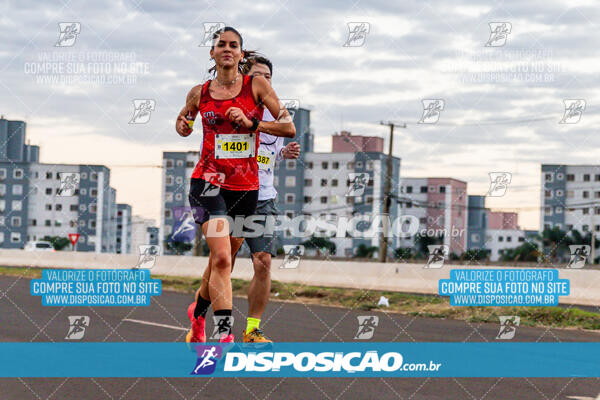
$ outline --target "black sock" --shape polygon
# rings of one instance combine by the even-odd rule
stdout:
[[[196,306],[194,310],[194,318],[198,318],[200,316],[205,317],[209,306],[210,306],[211,302],[210,300],[205,300],[202,296],[198,296],[198,300],[196,304]]]
[[[232,309],[224,309],[222,310],[218,310],[214,311],[214,316],[218,317],[218,329],[219,334],[224,334],[228,335],[231,334],[232,316]]]

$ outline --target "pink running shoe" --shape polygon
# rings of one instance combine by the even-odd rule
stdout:
[[[193,303],[188,306],[188,316],[190,320],[191,324],[191,328],[186,336],[186,343],[199,342],[206,342],[205,327],[205,318],[201,316],[194,318],[194,311],[196,306],[196,302]]]
[[[220,339],[219,340],[220,343],[234,343],[234,336],[233,334],[225,335],[227,334],[222,334]]]

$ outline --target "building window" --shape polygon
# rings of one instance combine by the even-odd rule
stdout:
[[[288,187],[292,187],[296,186],[296,177],[294,176],[287,176],[285,179],[285,186]]]
[[[356,164],[356,168],[361,169],[359,168],[363,168],[363,162],[361,161],[357,161]]]
[[[324,187],[327,186],[327,179],[321,179],[320,185],[322,186],[320,187]]]
[[[16,217],[11,217],[11,226],[14,227],[20,227],[21,225],[21,219],[22,218],[14,216]]]
[[[476,233],[472,233],[474,234],[471,234],[471,239],[473,242],[477,242],[480,241],[480,235]]]
[[[87,180],[87,174],[86,172],[82,172],[81,175],[81,179],[85,180],[86,178]]]
[[[512,237],[511,236],[507,236],[506,241],[508,242],[512,242]]]
[[[286,204],[293,204],[295,201],[295,196],[292,194],[287,194],[285,198],[286,200]]]
[[[352,162],[348,162],[347,165],[347,169],[351,169],[350,170],[354,169],[354,163]]]
[[[332,165],[332,169],[339,169],[339,162],[333,162]]]
[[[294,170],[296,167],[296,161],[294,160],[286,160],[286,169],[290,170]]]
[[[165,195],[165,201],[168,202],[172,202],[173,200],[173,193],[171,192],[167,192]]]
[[[327,196],[322,196],[320,197],[320,201],[322,204],[326,204],[327,202]]]
[[[584,215],[588,215],[589,213],[589,208],[583,208],[582,210],[582,214]]]
[[[15,195],[22,195],[23,191],[23,185],[13,185],[12,190],[12,194]]]
[[[559,190],[561,189],[557,190],[556,191],[556,196],[558,197],[562,197],[564,194],[563,190]]]
[[[547,198],[552,198],[552,191],[550,190],[545,190],[544,193],[544,197]]]
[[[192,161],[187,161],[186,164],[186,168],[194,168],[194,162]]]
[[[51,220],[45,220],[44,223],[44,225],[48,227],[51,226]]]
[[[92,204],[91,206],[90,204],[89,211],[92,213],[96,213],[97,209],[97,205],[96,204]]]
[[[89,220],[89,221],[88,225],[90,229],[92,229],[96,228],[96,221],[94,220]]]
[[[575,175],[573,174],[567,174],[566,176],[566,180],[569,181],[575,181]]]
[[[52,204],[46,204],[45,206],[45,210],[47,211],[51,211],[52,209]]]
[[[559,181],[564,179],[564,174],[562,173],[557,173],[556,176],[557,180],[559,180]]]
[[[173,185],[173,176],[169,175],[166,178],[166,185],[169,186]]]
[[[545,207],[544,212],[545,210],[545,215],[552,215],[552,207]]]
[[[304,196],[304,202],[307,203],[311,203],[312,201],[312,200],[311,196]]]
[[[598,182],[600,181],[600,174],[596,174],[595,177],[595,181]]]
[[[427,186],[421,186],[420,189],[420,193],[427,193]]]
[[[87,190],[86,188],[82,188],[80,191],[81,195],[86,196],[87,194]]]
[[[373,170],[374,169],[374,165],[373,161],[368,161],[368,164],[367,162],[368,167],[366,167],[370,170]]]
[[[551,173],[546,173],[545,176],[545,182],[552,182],[553,180],[553,174]]]
[[[31,219],[29,222],[30,225],[33,226],[37,226],[37,220],[35,219]]]
[[[21,234],[18,232],[11,232],[11,242],[13,243],[17,243],[21,242]]]
[[[97,181],[98,175],[96,172],[92,172],[90,175],[90,180],[94,182]]]
[[[177,167],[182,167],[183,165],[183,160],[177,160],[176,163]]]
[[[600,207],[594,207],[594,214],[596,215],[600,215]]]
[[[582,196],[584,198],[589,198],[589,192],[587,191],[583,191]]]
[[[338,185],[338,181],[337,179],[333,179],[332,181],[332,185],[333,187],[337,187]]]
[[[181,193],[177,193],[175,196],[175,198],[177,201],[181,201],[182,199],[182,195]]]
[[[55,206],[55,210],[58,211],[62,211],[62,204],[56,204]]]
[[[584,174],[583,177],[583,181],[585,182],[589,182],[590,180],[590,174]]]
[[[2,168],[1,170],[0,168],[0,179],[5,179],[7,175],[6,169]]]
[[[499,242],[503,242],[504,241],[504,237],[503,236],[499,236],[498,239]]]
[[[366,199],[367,204],[372,204],[373,202],[373,197],[371,196],[367,196]]]
[[[313,169],[313,162],[307,162],[305,165],[307,169]]]
[[[52,195],[52,188],[46,188],[45,192],[47,196],[48,195]]]
[[[600,191],[595,191],[594,194],[594,198],[600,198]]]
[[[173,168],[174,165],[173,160],[169,159],[166,159],[166,168]]]
[[[62,222],[59,220],[55,220],[55,224],[53,224],[57,227],[58,227],[62,226]]]
[[[328,162],[322,162],[322,169],[328,169]]]
[[[72,204],[71,206],[70,204],[70,211],[77,211],[78,207],[76,204]]]
[[[98,192],[97,189],[91,189],[90,192],[90,196],[93,197],[97,197]]]
[[[442,185],[440,185],[439,188],[439,193],[446,193],[446,187]]]
[[[563,208],[559,206],[558,205],[555,209],[555,213],[557,214],[561,214],[563,212]]]
[[[171,217],[171,210],[165,210],[165,217],[166,219],[170,219]]]
[[[13,200],[11,205],[12,209],[12,211],[21,211],[22,209],[22,202],[19,200]]]
[[[13,178],[16,179],[22,179],[23,177],[23,170],[21,169],[15,169],[13,172]]]
[[[85,228],[85,222],[86,221],[83,220],[79,221],[79,226],[83,228],[84,226]]]
[[[304,185],[308,187],[312,186],[312,179],[304,179]]]
[[[52,173],[50,172],[46,172],[46,179],[52,179]]]
[[[181,176],[177,176],[179,177],[176,177],[175,182],[178,184],[182,184],[183,182],[183,178]]]
[[[413,187],[411,186],[406,186],[406,193],[409,194],[413,192]]]
[[[589,225],[583,225],[582,228],[583,231],[586,232],[589,230]]]
[[[574,191],[570,190],[571,191],[567,191],[566,196],[568,198],[573,198],[574,196]]]

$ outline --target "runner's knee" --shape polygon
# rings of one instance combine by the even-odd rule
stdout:
[[[213,263],[213,267],[220,270],[224,269],[231,270],[231,255],[229,251],[221,250],[217,250],[219,251],[214,252],[211,256]]]
[[[264,252],[259,252],[253,255],[253,262],[255,275],[259,278],[266,279],[269,277],[271,264],[271,254]]]

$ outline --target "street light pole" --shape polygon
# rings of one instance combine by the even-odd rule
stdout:
[[[391,193],[393,166],[393,141],[394,127],[396,126],[400,128],[406,128],[406,123],[401,125],[390,122],[385,122],[381,121],[379,125],[385,125],[390,127],[390,135],[388,153],[386,167],[386,176],[384,188],[384,197],[383,210],[384,218],[382,222],[382,232],[380,233],[379,248],[379,262],[385,263],[387,259],[388,240],[387,233],[389,228],[388,225],[390,209],[391,201]]]

